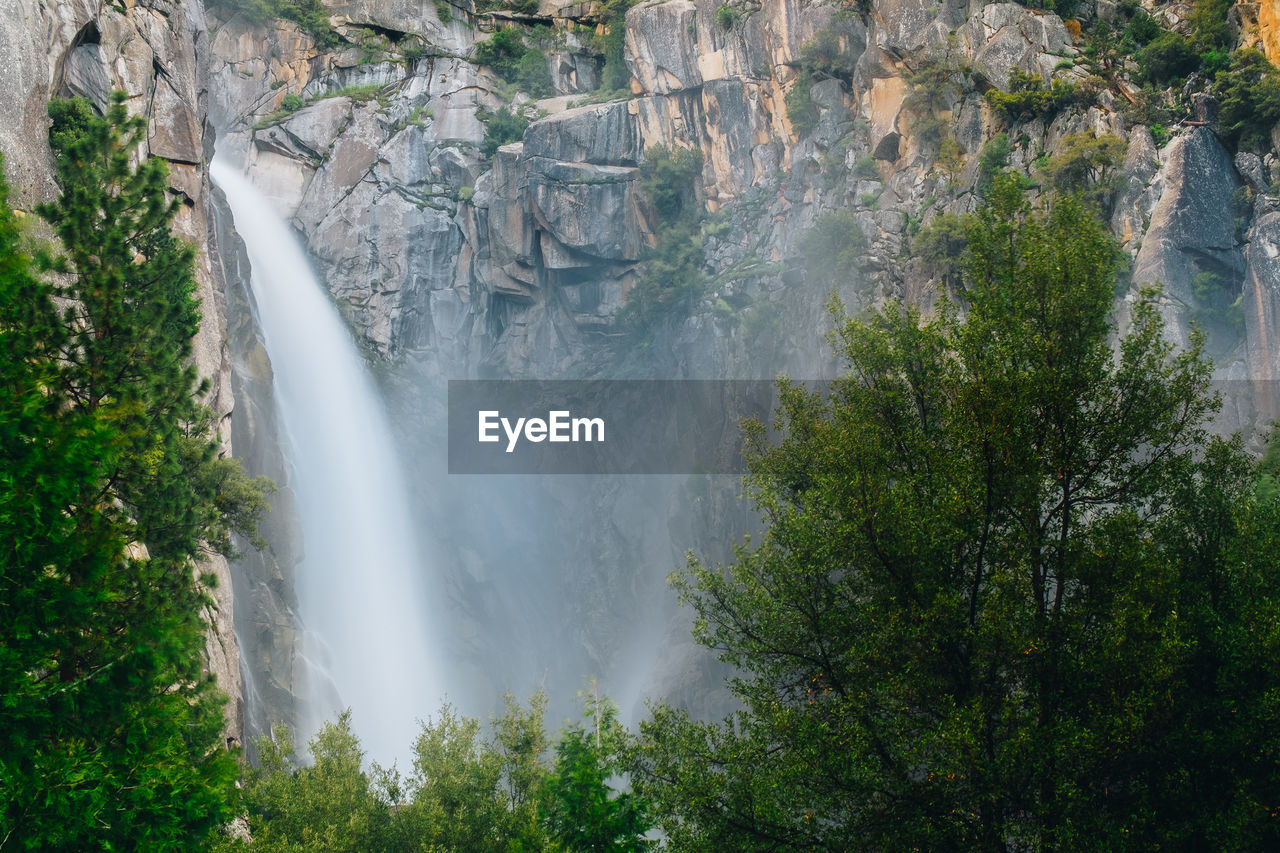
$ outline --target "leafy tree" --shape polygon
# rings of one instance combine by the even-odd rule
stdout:
[[[491,67],[500,76],[516,84],[518,88],[536,98],[549,96],[552,92],[550,73],[544,53],[538,48],[527,44],[519,29],[515,27],[508,27],[499,30],[489,39],[478,44],[474,52],[473,61],[478,65]]]
[[[1166,84],[1184,77],[1197,69],[1200,64],[1200,60],[1187,38],[1179,33],[1165,31],[1147,44],[1137,55],[1138,71],[1140,79],[1157,84]]]
[[[363,754],[350,725],[350,711],[343,712],[336,722],[325,724],[308,744],[313,763],[309,766],[297,766],[292,736],[287,726],[278,726],[258,740],[259,764],[245,779],[245,801],[249,808],[248,822],[253,841],[249,849],[263,853],[357,853],[369,850],[391,850],[391,815],[388,803],[376,795],[370,776],[361,768]],[[225,840],[221,849],[234,851],[243,845]]]
[[[643,800],[631,792],[617,793],[608,784],[610,777],[620,773],[630,748],[630,737],[619,721],[617,707],[606,698],[586,697],[584,720],[562,730],[556,749],[555,769],[545,782],[545,814],[543,821],[551,838],[573,853],[602,853],[607,850],[633,853],[652,849],[645,836],[651,826]]]
[[[721,724],[701,723],[662,705],[646,725],[633,779],[636,791],[654,802],[673,850],[845,850],[853,838],[865,849],[1257,849],[1278,843],[1277,681],[1276,564],[1280,507],[1258,499],[1250,464],[1236,443],[1208,439],[1200,424],[1214,406],[1199,343],[1179,354],[1164,339],[1152,292],[1138,300],[1115,349],[1108,317],[1119,253],[1090,209],[1071,198],[1033,214],[1016,177],[1001,174],[968,229],[962,307],[945,305],[931,319],[894,305],[842,323],[837,340],[851,367],[825,397],[785,383],[778,421],[783,440],[770,447],[762,424],[751,428],[749,489],[768,524],[760,543],[742,545],[729,567],[692,562],[677,584],[696,612],[695,636],[741,673],[731,684],[744,708]]]
[[[809,71],[802,70],[785,95],[784,99],[787,118],[799,138],[815,128],[819,118],[817,106],[812,102],[811,91],[813,80]]]
[[[477,118],[485,124],[485,134],[481,149],[486,157],[493,157],[501,146],[521,140],[530,121],[521,110],[514,111],[505,106],[492,113],[483,107],[477,110]]]
[[[1049,159],[1044,170],[1054,188],[1061,193],[1078,193],[1086,200],[1097,205],[1104,216],[1109,215],[1116,194],[1119,190],[1123,176],[1121,171],[1128,146],[1126,141],[1112,134],[1096,136],[1088,131],[1068,135],[1063,141],[1062,150]]]
[[[1221,104],[1220,120],[1223,129],[1241,149],[1264,150],[1269,146],[1269,133],[1280,118],[1280,72],[1256,49],[1245,49],[1232,54],[1229,69],[1217,73],[1213,89]]]
[[[954,281],[958,280],[962,267],[963,254],[967,245],[966,232],[969,226],[967,216],[945,211],[936,217],[916,235],[911,244],[911,254],[922,262],[926,270],[933,276],[938,277],[945,292],[949,292]]]
[[[57,248],[42,250],[33,262],[24,257],[7,205],[0,217],[0,460],[0,740],[0,784],[6,792],[0,838],[20,848],[81,850],[143,847],[153,850],[195,849],[227,818],[234,799],[235,762],[222,746],[223,698],[203,669],[208,579],[197,577],[196,561],[209,551],[231,553],[231,531],[250,533],[263,507],[264,483],[247,480],[233,461],[218,459],[209,412],[196,401],[204,389],[188,360],[200,319],[193,275],[194,250],[171,235],[170,226],[178,204],[168,197],[165,167],[159,159],[132,163],[147,120],[127,117],[123,95],[114,95],[107,116],[96,116],[85,100],[50,102],[51,140],[62,195],[38,209],[58,238]]]
[[[862,261],[867,242],[856,214],[850,210],[839,210],[823,214],[816,221],[813,227],[802,236],[799,242],[799,248],[807,274],[814,280],[826,286],[831,286],[852,276]]]
[[[1067,80],[1056,78],[1046,87],[1042,78],[1037,73],[1027,73],[1015,68],[1011,72],[1009,92],[994,88],[988,90],[984,97],[990,105],[1008,121],[1017,121],[1026,118],[1042,117],[1047,121],[1053,118],[1060,111],[1074,104],[1082,102],[1084,95],[1079,86]]]

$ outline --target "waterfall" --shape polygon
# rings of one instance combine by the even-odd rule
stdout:
[[[380,397],[341,317],[312,273],[302,247],[265,198],[232,166],[215,158],[209,173],[224,193],[252,267],[251,284],[257,317],[274,373],[274,388],[291,488],[295,493],[304,553],[296,575],[300,619],[306,625],[299,668],[309,670],[301,695],[299,746],[344,706],[352,709],[352,723],[368,757],[386,766],[396,759],[406,768],[419,719],[435,713],[442,696],[429,637],[427,573],[410,519],[406,492]]]

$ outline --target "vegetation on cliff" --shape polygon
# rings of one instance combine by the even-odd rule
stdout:
[[[39,209],[58,240],[30,258],[22,229],[0,185],[0,569],[0,784],[4,792],[0,846],[44,850],[194,850],[231,815],[237,765],[223,743],[223,698],[203,669],[209,578],[199,576],[199,560],[209,553],[230,554],[232,531],[250,534],[263,507],[264,483],[246,480],[235,461],[219,458],[210,412],[197,402],[205,389],[188,360],[200,318],[193,274],[194,251],[169,231],[179,202],[168,197],[165,165],[154,158],[132,165],[147,121],[127,117],[123,96],[116,96],[105,119],[81,100],[51,102],[51,141],[62,195]]]

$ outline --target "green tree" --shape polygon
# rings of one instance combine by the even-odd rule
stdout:
[[[1122,170],[1128,146],[1126,141],[1112,134],[1096,136],[1088,131],[1066,135],[1061,151],[1049,159],[1044,170],[1053,187],[1060,193],[1078,193],[1086,200],[1097,205],[1103,216],[1109,216],[1115,199],[1123,180]]]
[[[610,778],[621,773],[631,747],[631,737],[618,720],[618,709],[608,698],[586,696],[584,719],[563,729],[556,750],[555,768],[545,782],[545,815],[543,820],[550,836],[566,850],[575,853],[602,853],[606,851],[645,851],[653,847],[644,837],[651,827],[644,801],[632,792],[616,792],[609,784]]]
[[[158,160],[131,161],[146,130],[146,119],[126,117],[123,95],[116,95],[107,116],[98,118],[84,100],[51,102],[51,138],[62,196],[38,209],[58,238],[57,248],[41,251],[34,263],[25,257],[7,204],[0,220],[0,544],[0,786],[6,791],[0,838],[17,848],[199,850],[211,829],[224,823],[234,802],[235,759],[222,747],[223,697],[203,671],[208,579],[197,577],[197,559],[211,551],[230,553],[233,529],[250,534],[263,505],[263,484],[247,480],[234,463],[218,458],[208,413],[195,400],[204,389],[187,363],[200,316],[194,294],[193,251],[169,232],[178,203],[169,199],[164,165]]]
[[[969,227],[961,306],[944,305],[933,318],[894,305],[842,324],[837,341],[851,368],[823,397],[785,383],[778,422],[784,437],[771,447],[758,423],[751,431],[748,486],[768,525],[760,543],[741,546],[732,565],[714,568],[693,560],[677,585],[696,611],[695,636],[742,673],[730,682],[744,709],[717,726],[660,705],[647,725],[633,778],[637,792],[653,801],[674,850],[845,850],[851,838],[866,849],[1255,849],[1277,843],[1277,673],[1277,506],[1260,501],[1239,444],[1207,439],[1200,423],[1214,407],[1199,343],[1179,354],[1166,343],[1150,291],[1133,304],[1127,328],[1114,350],[1109,315],[1118,256],[1110,235],[1087,207],[1071,198],[1033,214],[1016,176],[1001,175]]]
[[[287,726],[275,726],[271,735],[258,738],[259,767],[250,772],[244,784],[252,844],[247,848],[260,853],[359,853],[370,850],[389,851],[411,847],[391,847],[392,829],[389,803],[377,796],[370,775],[362,769],[363,754],[350,725],[350,711],[344,711],[336,722],[326,723],[307,745],[313,763],[306,767],[295,764],[293,739]],[[222,849],[237,849],[241,845],[227,842]]]
[[[1270,132],[1280,118],[1280,72],[1256,49],[1244,49],[1232,55],[1229,68],[1218,72],[1215,78],[1214,90],[1221,103],[1220,121],[1223,129],[1237,146],[1243,149],[1266,151],[1270,142]]]

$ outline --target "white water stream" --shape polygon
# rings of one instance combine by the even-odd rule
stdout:
[[[301,747],[325,719],[334,719],[341,708],[351,707],[353,725],[369,758],[388,766],[395,759],[407,770],[418,719],[435,714],[443,695],[429,640],[427,572],[407,509],[407,497],[381,400],[346,326],[316,279],[294,235],[262,196],[234,166],[215,158],[210,175],[224,193],[250,260],[256,313],[272,365],[282,439],[299,512],[304,554],[296,578],[301,620],[307,629],[303,649],[309,683],[298,692],[307,700],[299,714]]]

